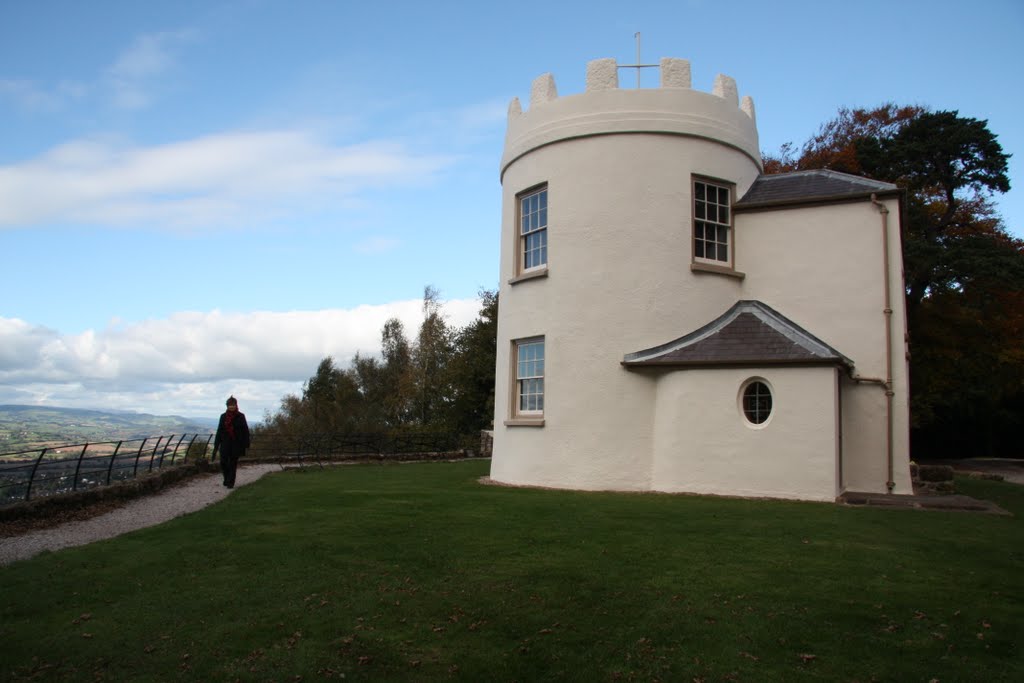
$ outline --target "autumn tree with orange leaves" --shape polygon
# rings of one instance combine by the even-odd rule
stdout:
[[[784,145],[776,155],[765,155],[765,172],[773,173],[824,168],[895,183],[905,191],[903,253],[911,352],[912,456],[917,459],[983,456],[1024,457],[1020,436],[1024,422],[1024,241],[1008,232],[992,201],[993,194],[1009,191],[1008,156],[984,121],[960,116],[958,111],[931,111],[921,106],[900,106],[890,103],[871,109],[842,109],[797,151],[792,144]]]

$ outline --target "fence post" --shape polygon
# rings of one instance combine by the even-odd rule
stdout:
[[[148,471],[152,473],[153,467],[153,463],[156,456],[157,449],[158,449],[163,438],[162,434],[161,436],[158,436],[158,440],[151,453],[149,460],[150,460],[149,465]]]
[[[192,453],[192,448],[195,442],[199,435],[195,433],[190,440],[189,446],[186,448],[186,452],[183,458],[186,463],[189,461],[187,460],[189,453]]]
[[[76,468],[74,477],[73,482],[73,486],[72,490],[75,491],[77,490],[77,484],[79,476],[82,460],[85,454],[89,444],[88,442],[83,445],[83,448],[76,464]]]
[[[48,448],[43,448],[30,474],[28,485],[26,491],[25,501],[31,500],[30,499],[31,490],[35,475],[41,461],[45,454]]]
[[[111,457],[110,466],[108,467],[108,471],[106,485],[109,485],[111,480],[112,472],[119,450],[124,440],[120,440],[117,444],[114,452]]]
[[[182,442],[183,442],[187,435],[183,433],[181,437],[175,447],[174,451],[172,455],[172,466],[175,464],[176,456]]]
[[[169,447],[169,446],[174,436],[173,434],[168,436],[167,442],[164,447],[160,452],[160,459],[158,469],[162,469],[163,462],[166,451]],[[172,460],[173,463],[173,457]]]
[[[142,451],[149,437],[145,437],[142,441],[139,448],[136,456],[134,468],[133,473],[133,478],[137,477],[139,459],[140,459]]]

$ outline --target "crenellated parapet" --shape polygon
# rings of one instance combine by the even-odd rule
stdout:
[[[719,74],[710,93],[692,89],[690,61],[684,59],[664,58],[660,60],[660,88],[619,88],[619,66],[614,58],[591,60],[586,67],[585,91],[579,94],[559,96],[553,75],[548,72],[535,79],[531,85],[529,107],[525,112],[518,98],[513,98],[509,106],[505,149],[501,169],[532,149],[566,139],[597,135],[632,133],[654,133],[692,136],[716,141],[743,151],[760,167],[761,163],[754,104],[750,95],[740,99],[735,79]]]

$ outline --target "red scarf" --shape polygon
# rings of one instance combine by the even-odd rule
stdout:
[[[237,415],[237,410],[233,415],[231,411],[227,411],[224,416],[224,424],[228,439],[233,440],[235,439],[234,422],[234,415]]]

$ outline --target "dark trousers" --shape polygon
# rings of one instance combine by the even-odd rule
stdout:
[[[230,443],[222,443],[220,450],[220,462],[223,475],[223,484],[229,488],[235,485],[237,465],[239,457],[244,453],[244,449],[237,447]]]

